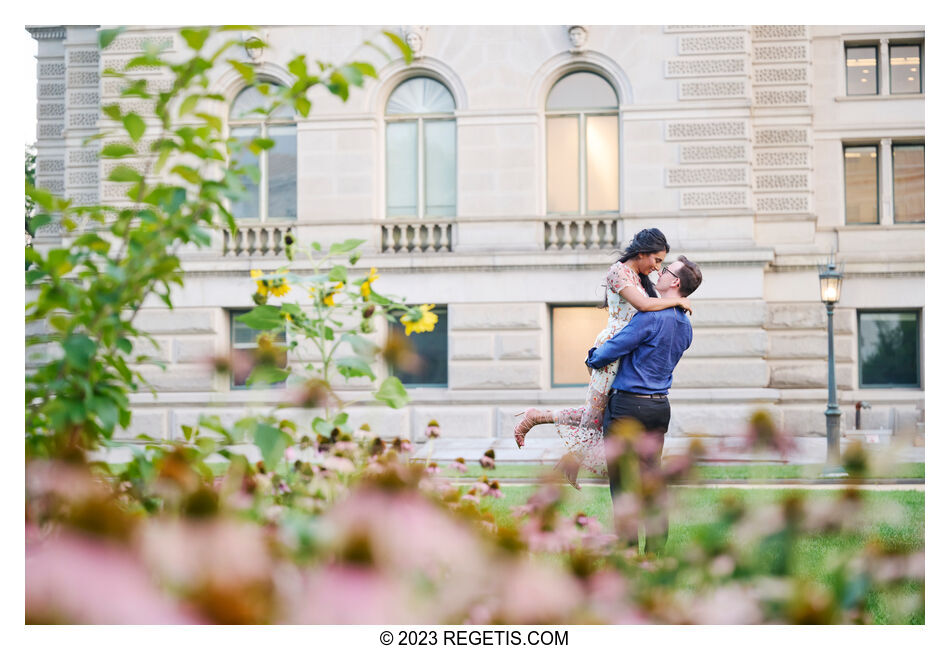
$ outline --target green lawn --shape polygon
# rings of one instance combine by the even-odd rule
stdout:
[[[818,579],[830,586],[833,580],[827,566],[837,558],[854,553],[873,537],[919,549],[924,548],[924,511],[925,493],[918,491],[862,491],[862,495],[870,520],[854,535],[816,535],[805,537],[797,543],[792,561],[793,573]],[[810,500],[834,499],[837,493],[832,490],[757,490],[673,487],[675,505],[671,515],[668,551],[674,553],[696,536],[713,532],[718,525],[712,521],[712,514],[726,495],[743,500],[750,507],[773,503],[793,491]],[[566,487],[561,512],[569,517],[581,511],[598,519],[606,530],[612,530],[612,511],[607,486],[585,486],[581,492]],[[922,617],[901,612],[902,598],[919,592],[919,586],[907,585],[873,593],[869,605],[875,622],[882,624],[923,624]],[[536,488],[532,486],[502,486],[503,498],[485,501],[499,524],[514,523],[510,511],[512,507],[523,504]]]

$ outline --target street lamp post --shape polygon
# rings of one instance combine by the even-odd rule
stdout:
[[[840,464],[840,421],[841,413],[837,400],[834,347],[833,310],[840,297],[843,274],[832,258],[827,265],[819,265],[819,273],[821,300],[826,304],[828,328],[828,403],[826,411],[826,427],[827,449],[826,466],[821,475],[828,477],[847,476]]]

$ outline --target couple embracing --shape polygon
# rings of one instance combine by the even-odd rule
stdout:
[[[618,496],[621,469],[613,462],[608,463],[604,451],[604,439],[611,435],[613,421],[630,418],[637,421],[646,435],[657,438],[652,458],[643,459],[648,465],[658,464],[662,453],[662,442],[670,421],[670,408],[667,393],[672,383],[672,371],[692,341],[692,328],[686,312],[692,313],[688,298],[702,282],[701,269],[683,256],[662,268],[669,246],[663,232],[653,228],[638,232],[618,261],[611,266],[606,277],[606,295],[603,305],[608,311],[608,326],[598,335],[585,361],[591,374],[586,401],[582,407],[551,411],[529,408],[515,428],[514,436],[519,448],[524,445],[526,435],[535,424],[552,423],[569,450],[558,465],[574,488],[580,466],[609,478],[612,500]],[[650,272],[660,272],[656,284],[650,278]]]

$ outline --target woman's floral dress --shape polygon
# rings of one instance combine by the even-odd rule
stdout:
[[[558,434],[565,443],[569,451],[576,455],[584,467],[602,476],[606,476],[606,466],[603,441],[603,417],[610,389],[618,369],[619,360],[599,369],[594,369],[590,378],[585,406],[560,410],[555,413],[555,426]],[[622,262],[617,262],[608,270],[607,283],[608,324],[595,339],[594,345],[599,346],[611,338],[627,324],[636,312],[635,308],[619,295],[626,286],[632,286],[646,297],[650,296],[643,287],[637,274]]]

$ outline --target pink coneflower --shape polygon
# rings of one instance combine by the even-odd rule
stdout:
[[[434,475],[440,473],[441,469],[436,462],[433,461],[428,464],[426,468],[426,472],[430,475]]]
[[[480,465],[484,468],[489,469],[495,469],[495,454],[493,449],[488,449],[479,460]]]
[[[425,430],[425,434],[426,438],[430,439],[434,439],[440,437],[441,433],[439,423],[435,420],[430,420]]]
[[[467,466],[463,457],[459,457],[452,462],[450,466],[454,469],[461,473],[467,472]]]

